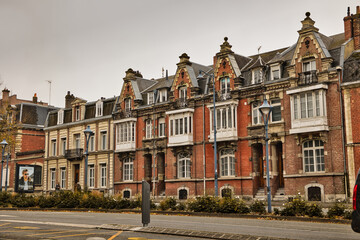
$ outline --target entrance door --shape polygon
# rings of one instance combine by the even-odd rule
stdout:
[[[264,168],[263,153],[263,148],[262,144],[254,144],[253,147],[252,152],[253,150],[252,156],[254,164],[254,171],[259,174],[259,187],[262,188],[265,186],[264,172]]]
[[[283,155],[282,148],[282,144],[280,141],[278,144],[277,142],[276,148],[278,160],[278,170],[279,188],[283,188],[284,186],[283,168],[283,162],[282,153]]]
[[[75,164],[74,167],[74,179],[73,177],[74,181],[73,184],[74,190],[77,190],[77,184],[80,184],[80,166],[79,164]]]

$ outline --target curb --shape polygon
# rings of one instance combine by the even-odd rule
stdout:
[[[142,227],[127,225],[108,224],[104,224],[99,227],[99,229],[114,230],[127,231],[147,233],[160,234],[172,235],[188,237],[196,237],[210,239],[234,240],[291,240],[287,238],[279,238],[260,236],[255,236],[238,234],[220,233],[214,232],[200,231],[177,229],[170,228],[152,227]]]

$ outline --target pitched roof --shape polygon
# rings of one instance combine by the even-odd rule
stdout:
[[[35,104],[29,103],[22,103],[16,105],[19,110],[20,108],[19,117],[19,121],[20,119],[21,124],[25,124],[29,126],[40,127],[38,126],[43,127],[45,124],[48,113],[51,111],[58,109],[58,108],[50,106],[43,106]]]

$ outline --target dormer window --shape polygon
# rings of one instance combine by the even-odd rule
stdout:
[[[101,100],[97,102],[96,105],[96,113],[95,117],[103,116],[103,103]]]
[[[281,74],[280,71],[280,66],[278,65],[274,65],[276,66],[271,66],[271,80],[275,80],[280,79]]]
[[[58,124],[63,124],[64,114],[64,110],[62,109],[58,111],[57,125]]]
[[[179,89],[179,98],[182,99],[186,99],[187,97],[187,87],[182,87],[180,88]]]
[[[258,69],[254,69],[252,72],[252,83],[255,84],[260,83],[262,82],[263,74],[262,69],[260,68],[256,68]]]
[[[303,62],[303,72],[308,72],[316,70],[316,64],[315,60],[313,60],[311,61]]]
[[[128,112],[131,110],[131,100],[132,99],[128,98],[126,99],[125,100],[125,111]]]
[[[80,106],[76,106],[75,109],[75,121],[79,121],[80,119]]]
[[[159,102],[166,102],[167,100],[167,90],[165,89],[163,89],[159,91]]]
[[[154,103],[154,93],[153,92],[149,92],[147,95],[148,99],[148,103],[149,105]]]
[[[228,77],[224,78],[223,77],[220,81],[220,86],[221,94],[225,94],[229,92],[230,92],[230,78]]]

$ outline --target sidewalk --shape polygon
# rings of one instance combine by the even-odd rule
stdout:
[[[123,231],[128,231],[148,233],[161,234],[181,236],[188,237],[196,237],[208,239],[236,240],[291,240],[287,238],[279,238],[260,236],[254,236],[238,234],[232,234],[212,232],[200,231],[187,230],[181,229],[163,228],[159,227],[142,227],[129,225],[107,224],[103,224],[98,228],[101,229]]]

